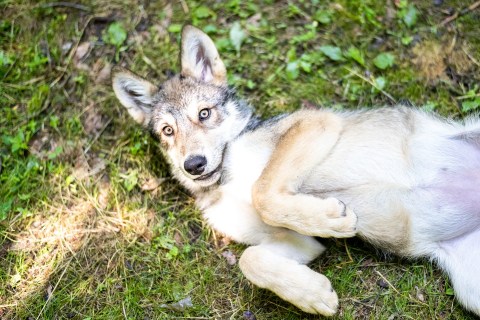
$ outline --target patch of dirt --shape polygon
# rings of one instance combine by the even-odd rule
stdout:
[[[55,138],[53,138],[52,133],[47,129],[42,129],[30,140],[29,145],[29,152],[39,158],[43,159],[47,158],[49,154],[55,150],[59,145]]]
[[[98,108],[94,102],[90,102],[85,111],[82,121],[85,131],[89,135],[95,135],[99,133],[104,127],[106,120],[104,116],[100,112]]]
[[[414,56],[412,62],[418,69],[421,76],[431,83],[435,83],[442,80],[452,80],[458,83],[470,83],[474,75],[477,70],[477,66],[468,46],[464,43],[457,43],[456,38],[454,37],[450,39],[445,39],[441,42],[431,40],[419,43],[412,49]]]
[[[95,176],[101,173],[106,168],[106,164],[105,160],[101,158],[96,155],[85,155],[82,151],[75,161],[73,170],[72,175],[79,181],[84,181],[88,186],[88,177]]]
[[[415,56],[412,62],[417,67],[420,74],[425,79],[430,82],[436,82],[440,80],[447,80],[448,78],[445,72],[447,68],[445,61],[446,54],[445,50],[441,44],[437,42],[433,41],[428,41],[418,44],[411,50]]]

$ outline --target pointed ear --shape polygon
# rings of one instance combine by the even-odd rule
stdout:
[[[181,74],[185,76],[190,76],[202,81],[209,82],[218,85],[223,85],[227,83],[225,67],[212,40],[204,33],[200,30],[192,26],[187,25],[182,29],[181,62]]]
[[[119,67],[115,67],[112,71],[112,85],[115,93],[122,105],[126,107],[129,113],[135,121],[145,126],[147,126],[150,120],[150,116],[152,104],[152,99],[154,95],[158,90],[158,88],[146,80],[126,69]]]

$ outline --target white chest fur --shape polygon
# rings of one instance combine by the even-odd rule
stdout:
[[[225,157],[224,166],[229,172],[229,178],[228,182],[220,187],[219,191],[221,195],[219,200],[210,207],[204,210],[204,215],[209,224],[218,231],[227,235],[236,241],[248,244],[258,244],[277,229],[264,223],[253,207],[251,194],[253,185],[260,175],[266,164],[272,152],[272,147],[268,140],[251,142],[254,137],[246,135],[232,143]]]

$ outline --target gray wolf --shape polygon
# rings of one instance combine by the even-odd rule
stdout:
[[[239,265],[245,276],[257,286],[268,289],[306,312],[332,316],[337,310],[338,298],[326,276],[309,269],[307,264],[321,254],[324,248],[314,237],[351,237],[356,235],[384,250],[406,257],[427,257],[435,261],[450,276],[458,301],[466,308],[480,316],[480,120],[472,118],[465,123],[443,120],[436,116],[402,106],[350,112],[337,112],[326,110],[302,110],[263,121],[253,115],[251,107],[227,86],[225,67],[211,39],[201,31],[186,25],[182,32],[181,55],[181,73],[157,86],[125,69],[114,69],[112,81],[116,96],[132,117],[158,139],[175,178],[192,193],[207,222],[215,229],[238,242],[250,245],[240,258]]]

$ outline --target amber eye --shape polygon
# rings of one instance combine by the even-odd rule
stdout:
[[[172,127],[168,126],[165,126],[162,130],[164,135],[169,136],[173,135],[173,131],[174,132]]]
[[[206,108],[205,108],[201,110],[200,110],[199,114],[199,118],[201,121],[205,120],[209,118],[211,113],[210,109]]]

